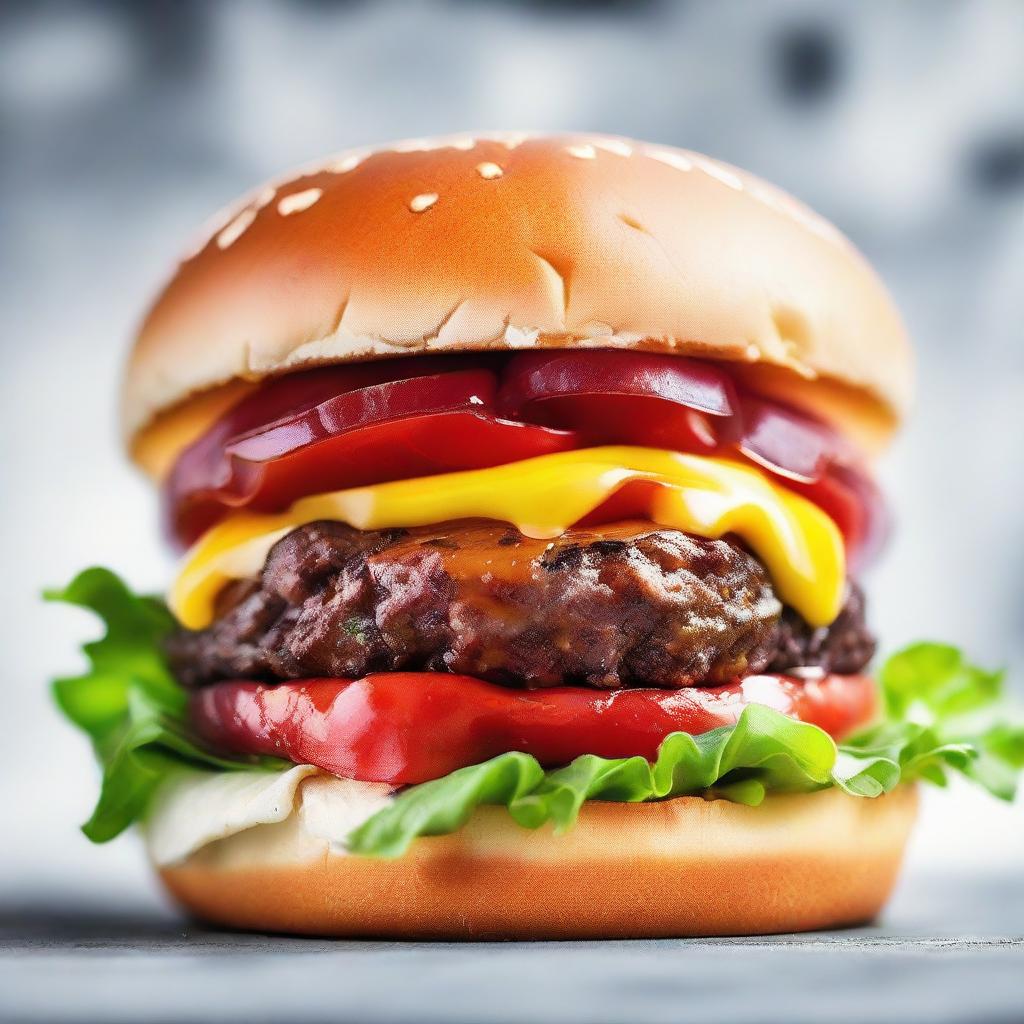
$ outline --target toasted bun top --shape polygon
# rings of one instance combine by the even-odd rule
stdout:
[[[147,315],[129,360],[123,390],[123,422],[129,445],[159,417],[192,398],[232,382],[251,381],[306,366],[437,351],[590,346],[647,349],[769,366],[773,389],[790,389],[805,404],[845,405],[887,435],[908,405],[912,359],[904,331],[888,293],[862,257],[835,228],[786,194],[753,176],[695,153],[605,136],[535,137],[508,134],[419,140],[336,156],[258,189],[223,214],[179,267]]]

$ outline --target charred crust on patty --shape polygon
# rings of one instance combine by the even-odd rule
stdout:
[[[610,689],[641,686],[672,688],[725,683],[748,674],[812,666],[835,672],[856,672],[870,659],[875,643],[864,622],[862,594],[851,585],[844,609],[831,628],[815,630],[777,599],[765,566],[733,539],[710,540],[642,521],[571,530],[552,542],[529,538],[505,525],[476,519],[426,528],[360,531],[339,522],[314,522],[291,531],[270,550],[259,580],[230,585],[218,600],[216,621],[205,631],[176,631],[167,645],[172,667],[181,682],[194,687],[232,677],[271,682],[318,676],[357,677],[373,671],[442,671],[473,676],[515,688],[579,685]]]

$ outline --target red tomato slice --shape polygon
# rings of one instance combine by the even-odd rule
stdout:
[[[866,676],[831,676],[812,682],[781,676],[753,676],[725,686],[674,690],[636,689],[610,692],[571,687],[526,691],[512,690],[473,678],[439,673],[383,673],[355,680],[313,679],[270,686],[251,682],[224,682],[199,690],[191,699],[193,726],[217,750],[241,754],[272,755],[319,767],[342,777],[395,784],[420,783],[511,750],[531,754],[547,767],[560,766],[587,752],[605,757],[642,756],[652,760],[664,736],[677,730],[698,734],[720,726],[734,724],[746,703],[766,704],[795,719],[815,724],[837,737],[872,719],[876,709],[875,686]]]
[[[450,356],[424,356],[322,367],[273,378],[260,383],[259,389],[240,401],[219,419],[203,438],[212,446],[265,427],[287,417],[311,408],[340,394],[382,383],[465,369],[492,369],[499,364],[486,364],[476,357]]]
[[[625,395],[657,399],[697,410],[713,416],[729,417],[737,410],[735,387],[727,373],[712,364],[675,356],[606,350],[574,350],[516,354],[502,372],[500,407],[508,414],[522,414],[529,405],[563,397]]]
[[[719,451],[730,429],[731,420],[710,416],[695,409],[648,397],[610,394],[552,398],[527,408],[528,417],[565,429],[568,423],[580,435],[586,445],[621,444],[659,448],[701,454],[711,454]]]
[[[620,443],[672,448],[686,451],[709,452],[730,437],[738,406],[734,385],[727,373],[711,364],[678,357],[646,353],[590,350],[523,353],[512,357],[502,374],[498,405],[505,414],[581,431],[588,444]]]
[[[672,356],[614,351],[576,351],[519,354],[512,358],[502,374],[498,405],[507,414],[580,431],[589,444],[629,443],[703,453],[734,446],[746,458],[783,477],[805,483],[818,481],[833,463],[852,464],[857,455],[843,438],[822,422],[782,404],[738,393],[726,371],[710,364]]]
[[[580,441],[574,433],[499,418],[492,413],[497,380],[490,370],[474,369],[382,382],[334,395],[318,404],[291,412],[268,425],[233,437],[222,436],[245,420],[248,410],[186,450],[175,466],[164,490],[165,514],[171,534],[188,544],[233,508],[245,507],[255,511],[278,511],[307,494],[400,479],[503,464],[576,447]]]
[[[266,463],[289,456],[301,449],[352,430],[413,416],[464,409],[470,411],[493,408],[497,382],[494,374],[487,370],[459,370],[407,379],[386,381],[337,394],[318,404],[231,439],[224,448],[229,457],[253,463]]]
[[[276,512],[307,494],[386,481],[503,464],[548,453],[604,443],[631,444],[745,459],[759,465],[832,515],[844,536],[854,563],[863,563],[885,538],[885,517],[879,494],[859,465],[854,448],[826,424],[782,404],[738,392],[728,372],[712,364],[666,355],[590,350],[424,357],[319,369],[272,380],[234,408],[180,456],[163,490],[168,533],[186,545],[235,508]],[[591,521],[606,521],[604,508]]]
[[[853,465],[860,459],[853,446],[827,425],[803,413],[777,402],[745,396],[741,401],[742,430],[738,448],[744,456],[774,473],[795,482],[808,483],[820,480],[832,465]]]

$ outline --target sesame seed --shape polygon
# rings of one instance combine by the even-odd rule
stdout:
[[[471,137],[461,137],[452,141],[451,146],[458,150],[467,151],[473,149],[476,143],[475,139]]]
[[[418,213],[426,210],[435,204],[439,198],[437,193],[424,193],[416,196],[411,200],[409,205],[411,210]]]
[[[698,167],[706,174],[730,188],[739,191],[743,190],[743,183],[737,175],[725,167],[713,161],[705,159],[700,159],[695,161]]]
[[[439,148],[439,144],[438,140],[429,138],[415,138],[400,141],[392,147],[392,151],[398,153],[404,153],[427,152]]]
[[[281,215],[286,216],[306,210],[316,203],[323,194],[323,190],[319,188],[311,188],[306,190],[286,196],[279,201],[278,210]]]
[[[482,162],[476,166],[476,170],[481,177],[485,179],[493,179],[502,176],[503,170],[500,166],[492,162]]]
[[[598,148],[623,157],[630,157],[634,151],[632,146],[618,139],[595,139],[592,144]]]
[[[251,208],[246,208],[223,229],[217,236],[217,245],[221,250],[225,250],[235,242],[248,228],[253,222],[256,216],[256,211]]]
[[[326,166],[326,169],[334,173],[347,173],[359,165],[365,158],[365,154],[351,154]]]
[[[681,171],[691,171],[694,166],[693,162],[687,157],[680,153],[674,151],[661,149],[648,149],[645,154],[650,158]]]
[[[593,145],[587,144],[571,145],[566,147],[566,152],[575,157],[581,159],[596,159],[596,151]]]
[[[276,189],[271,186],[266,186],[261,191],[257,197],[254,204],[257,210],[269,205],[274,199],[276,195]]]
[[[495,142],[504,146],[510,150],[515,148],[527,141],[531,137],[528,133],[520,132],[495,132],[481,136],[485,140]]]

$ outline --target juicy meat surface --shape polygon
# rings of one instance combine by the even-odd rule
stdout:
[[[357,677],[373,671],[444,671],[470,675],[511,686],[587,685],[597,687],[716,685],[749,673],[811,665],[838,672],[856,672],[870,658],[874,643],[864,627],[862,601],[855,587],[836,625],[815,631],[776,598],[765,567],[742,547],[728,540],[709,540],[640,521],[571,531],[552,542],[527,538],[505,524],[470,520],[427,528],[365,532],[327,520],[300,527],[281,539],[270,552],[259,580],[236,583],[221,593],[216,621],[206,630],[173,634],[168,647],[173,670],[183,683],[194,686],[230,677],[269,681],[322,676]]]
[[[791,607],[784,608],[776,630],[775,650],[770,667],[771,671],[782,672],[801,667],[821,667],[828,671],[851,673],[861,671],[871,660],[876,650],[876,640],[866,624],[864,595],[859,586],[850,583],[843,607],[835,620],[827,627],[813,628]]]

